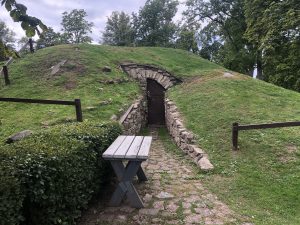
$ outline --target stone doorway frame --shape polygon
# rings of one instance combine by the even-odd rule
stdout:
[[[182,82],[181,80],[177,78],[167,71],[163,69],[151,65],[147,65],[125,62],[127,63],[121,63],[120,66],[123,71],[129,76],[133,78],[138,81],[143,94],[140,105],[142,106],[144,124],[148,124],[148,112],[147,91],[147,79],[151,79],[156,81],[159,84],[165,89],[165,93],[170,88]]]

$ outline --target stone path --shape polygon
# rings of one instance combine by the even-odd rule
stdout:
[[[145,173],[149,180],[144,183],[134,183],[145,204],[145,208],[141,209],[134,209],[129,207],[125,202],[119,207],[106,207],[102,205],[98,205],[91,208],[86,212],[79,225],[126,224],[200,224],[213,225],[226,224],[238,224],[238,217],[230,210],[228,206],[218,200],[218,198],[205,189],[199,180],[194,179],[196,174],[193,172],[191,167],[172,154],[165,151],[162,143],[157,137],[156,131],[152,130],[152,135],[154,139],[150,153],[150,158],[142,164],[145,169]],[[105,202],[109,199],[110,194],[107,194]]]

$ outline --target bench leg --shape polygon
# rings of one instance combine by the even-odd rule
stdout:
[[[112,166],[120,182],[119,183],[117,188],[113,194],[113,195],[110,201],[110,205],[113,206],[118,206],[126,195],[132,207],[139,208],[140,208],[144,207],[142,201],[132,183],[132,179],[137,173],[140,167],[141,163],[141,161],[132,161],[128,162],[128,164],[125,169],[122,161],[111,161]]]
[[[140,167],[137,172],[138,179],[141,183],[143,181],[147,181],[148,180],[141,166]]]

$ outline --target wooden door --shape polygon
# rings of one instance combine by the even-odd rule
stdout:
[[[162,125],[165,124],[165,109],[164,104],[165,90],[159,83],[154,80],[150,79],[147,79],[147,91],[148,111],[148,124]]]

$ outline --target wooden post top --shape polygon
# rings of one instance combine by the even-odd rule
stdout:
[[[147,159],[149,154],[152,138],[151,136],[126,136],[122,135],[117,138],[103,154],[102,156],[104,159],[111,160],[121,160],[119,159],[136,160],[143,161]]]

